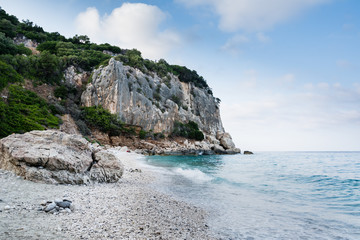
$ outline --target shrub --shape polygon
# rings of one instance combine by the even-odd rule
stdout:
[[[121,122],[116,114],[112,114],[101,106],[93,106],[91,107],[83,107],[82,110],[81,116],[84,121],[90,126],[98,129],[103,132],[105,132],[112,136],[119,135],[123,129],[123,123]]]
[[[141,139],[145,139],[147,135],[147,132],[143,130],[140,130],[139,134],[139,138]]]
[[[181,106],[181,102],[180,98],[174,95],[172,95],[170,99],[180,107]]]
[[[204,139],[204,135],[199,129],[197,123],[190,121],[187,123],[186,124],[176,121],[174,124],[173,132],[172,132],[171,136],[179,136],[191,139],[195,139],[196,140],[201,141]]]
[[[10,83],[20,82],[24,79],[13,69],[13,67],[9,65],[2,61],[0,61],[0,91]]]
[[[155,92],[154,94],[153,92],[153,98],[158,101],[161,101],[161,97],[159,93]]]
[[[20,86],[13,85],[9,87],[9,95],[7,101],[7,105],[4,101],[0,101],[0,137],[4,137],[13,133],[22,133],[34,130],[43,130],[46,128],[58,128],[59,123],[59,119],[50,113],[50,109],[48,105],[45,100],[39,97],[33,92],[24,89]]]

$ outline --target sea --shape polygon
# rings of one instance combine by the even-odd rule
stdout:
[[[152,156],[146,157],[141,160],[148,167],[155,171],[159,179],[153,184],[157,190],[204,209],[209,213],[207,223],[211,230],[221,239],[335,239],[360,239],[360,152],[257,152],[251,155],[175,156]]]

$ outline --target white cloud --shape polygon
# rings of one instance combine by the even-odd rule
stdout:
[[[122,48],[136,48],[143,52],[143,56],[154,59],[164,58],[167,53],[175,47],[180,45],[181,41],[180,37],[176,32],[169,30],[160,30],[160,25],[167,17],[167,15],[155,6],[139,3],[124,3],[122,6],[113,10],[110,15],[101,16],[96,8],[89,8],[84,12],[80,13],[77,17],[76,22],[78,33],[88,35],[92,41],[104,43],[105,42],[117,45]]]
[[[270,37],[266,36],[264,33],[260,32],[256,34],[257,38],[259,42],[266,43],[270,41]]]
[[[241,48],[240,48],[242,44],[249,42],[249,39],[245,36],[237,34],[228,40],[221,48],[221,49],[226,51],[232,54],[236,55],[241,53]]]
[[[288,74],[286,74],[280,78],[280,83],[283,84],[290,84],[294,82],[295,80],[295,75],[290,73]]]
[[[221,30],[226,31],[233,32],[241,29],[251,31],[260,31],[268,29],[277,24],[299,14],[304,9],[329,1],[330,0],[251,0],[176,0],[191,7],[196,6],[210,6],[213,10],[220,18],[219,26]]]
[[[336,63],[337,66],[343,69],[347,69],[352,67],[352,65],[348,60],[340,59],[342,60],[338,60]]]

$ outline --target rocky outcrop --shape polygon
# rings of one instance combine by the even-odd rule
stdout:
[[[82,85],[88,81],[89,75],[88,73],[80,69],[76,69],[74,66],[70,66],[65,70],[64,74],[65,82],[68,86],[77,87],[77,88],[82,87]]]
[[[63,132],[51,130],[45,131],[34,131],[23,134],[14,134],[0,140],[0,168],[12,171],[28,180],[38,182],[68,184],[84,184],[92,181],[97,182],[116,182],[122,175],[123,171],[123,167],[116,154],[103,149],[96,145],[92,145],[80,135],[71,135]]]
[[[101,105],[112,113],[118,114],[121,120],[126,123],[143,127],[147,131],[151,130],[155,133],[162,133],[166,135],[172,132],[175,121],[184,122],[193,121],[197,123],[200,130],[204,133],[206,137],[205,141],[207,145],[217,145],[217,148],[223,148],[225,152],[240,152],[235,147],[229,134],[225,132],[221,121],[218,101],[209,93],[209,89],[196,87],[193,83],[185,83],[180,81],[177,76],[169,73],[166,77],[161,78],[152,72],[144,73],[137,69],[124,65],[120,62],[112,58],[107,66],[103,66],[93,71],[91,81],[82,95],[81,99],[83,106],[88,106]],[[220,132],[221,138],[216,137]]]

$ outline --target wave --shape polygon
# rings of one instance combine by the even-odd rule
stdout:
[[[175,167],[174,172],[183,176],[193,181],[202,182],[208,182],[212,180],[213,178],[205,173],[201,171],[198,169],[188,169],[176,168]]]

